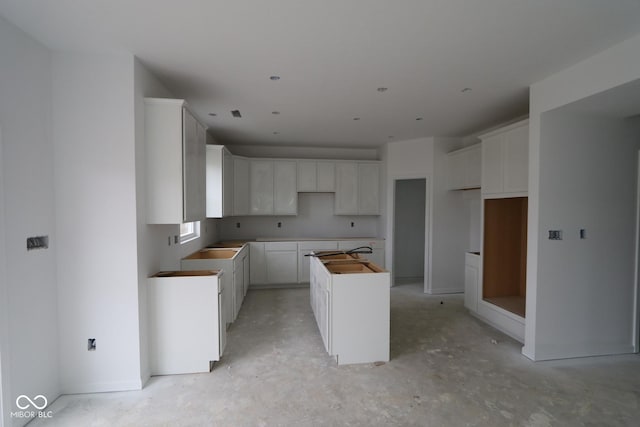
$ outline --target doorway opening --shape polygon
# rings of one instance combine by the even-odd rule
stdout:
[[[422,288],[425,281],[426,215],[427,191],[426,178],[419,178],[415,179],[399,179],[395,180],[394,214],[393,265],[392,273],[394,286],[402,284],[419,284]]]

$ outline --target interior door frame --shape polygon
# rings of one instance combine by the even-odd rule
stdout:
[[[424,241],[425,247],[424,272],[424,287],[423,292],[426,293],[431,290],[431,248],[432,244],[431,233],[432,204],[431,195],[432,194],[430,177],[424,174],[400,174],[390,177],[388,194],[389,196],[389,218],[387,226],[387,236],[389,237],[390,247],[387,251],[387,265],[391,266],[391,286],[395,286],[395,280],[393,272],[394,261],[395,237],[396,183],[402,180],[425,179],[425,237]]]

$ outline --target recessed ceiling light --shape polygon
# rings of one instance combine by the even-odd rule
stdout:
[[[280,133],[276,131],[272,133],[275,135],[278,135]]]
[[[357,121],[361,119],[358,117],[353,118],[354,121]]]
[[[240,118],[241,116],[241,114],[239,110],[232,110],[231,113],[233,117]]]
[[[269,77],[271,79],[269,80],[275,81],[280,80],[280,76],[274,75],[273,75]]]
[[[214,117],[218,115],[215,113],[208,113],[208,115]]]
[[[278,115],[281,113],[278,111],[272,111],[272,114],[274,115]]]
[[[395,137],[393,136],[388,136],[389,139],[393,139]]]
[[[386,87],[381,87],[377,88],[377,91],[380,92],[384,92],[388,90],[388,88]]]
[[[421,121],[424,119],[422,117],[418,117],[417,116],[416,121]]]
[[[468,87],[466,87],[461,90],[462,93],[466,93],[472,91],[472,89]]]

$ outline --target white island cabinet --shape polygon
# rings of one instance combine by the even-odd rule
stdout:
[[[220,279],[223,273],[218,271],[183,271],[161,272],[148,279],[148,296],[150,364],[151,375],[162,375],[207,372],[211,370],[212,362],[220,360],[226,344],[226,326],[223,318],[222,299],[225,290]]]
[[[311,267],[310,302],[327,352],[336,358],[338,365],[384,361],[389,361],[390,333],[390,274],[371,262],[364,260],[351,259],[346,254],[343,260],[325,260],[315,257],[311,258]]]

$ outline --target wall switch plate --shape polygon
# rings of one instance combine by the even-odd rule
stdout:
[[[548,231],[549,235],[548,239],[551,240],[562,240],[562,231],[560,230],[550,230]]]
[[[42,249],[47,249],[48,247],[48,236],[37,236],[33,237],[27,237],[26,242],[27,250]]]
[[[580,239],[586,239],[586,229],[580,229],[579,233]]]

